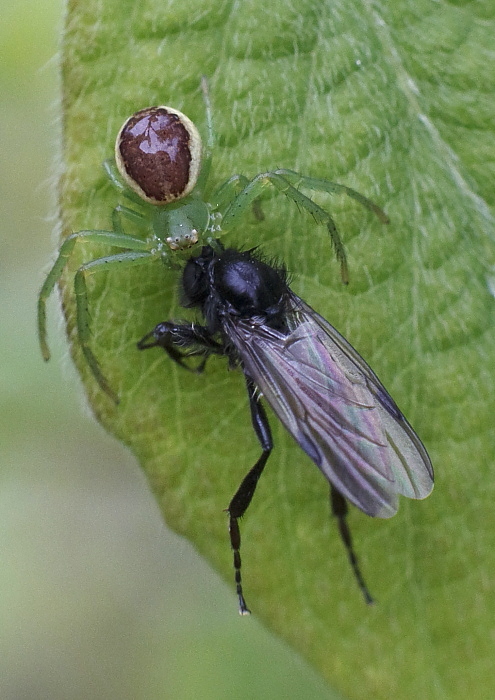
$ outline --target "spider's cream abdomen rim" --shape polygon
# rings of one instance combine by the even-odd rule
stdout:
[[[194,189],[200,172],[202,148],[201,137],[195,125],[184,113],[167,106],[156,106],[140,110],[127,119],[118,133],[115,146],[115,157],[117,167],[126,184],[146,202],[156,205],[165,205],[185,197]]]

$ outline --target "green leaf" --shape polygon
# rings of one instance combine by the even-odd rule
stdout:
[[[493,695],[495,522],[493,505],[495,324],[493,291],[494,229],[489,207],[494,204],[494,154],[495,72],[493,68],[494,7],[489,0],[470,3],[317,1],[313,0],[229,3],[225,0],[70,2],[63,47],[63,171],[60,194],[63,235],[85,228],[107,228],[118,197],[106,181],[99,163],[112,154],[113,140],[123,120],[137,108],[164,103],[184,111],[205,131],[205,118],[199,84],[202,73],[209,77],[217,139],[212,176],[216,184],[238,171],[250,176],[267,169],[285,167],[352,186],[384,206],[392,221],[387,229],[355,203],[337,198],[321,198],[336,219],[349,253],[351,284],[343,289],[326,233],[280,195],[265,201],[265,222],[248,217],[228,243],[262,248],[283,259],[294,276],[292,288],[343,332],[378,373],[427,446],[436,469],[436,490],[425,502],[403,501],[398,515],[390,521],[375,521],[354,510],[349,518],[365,575],[379,604],[368,609],[362,602],[329,511],[327,485],[320,473],[272,417],[275,449],[242,525],[245,594],[254,614],[296,649],[349,698],[458,698],[475,689],[479,698]],[[99,391],[81,355],[74,330],[73,272],[79,263],[102,252],[81,246],[62,283],[64,306],[72,352],[97,419],[138,456],[170,527],[187,536],[232,586],[232,615],[236,609],[225,507],[259,453],[240,372],[228,372],[224,361],[213,359],[203,377],[189,376],[158,352],[137,353],[136,342],[159,321],[184,315],[176,300],[177,275],[158,264],[120,274],[96,274],[90,291],[94,353],[122,401],[117,407]]]

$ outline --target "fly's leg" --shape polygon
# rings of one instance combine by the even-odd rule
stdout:
[[[203,371],[208,357],[212,354],[225,355],[224,346],[214,339],[207,327],[194,324],[179,324],[169,321],[159,324],[149,333],[142,338],[137,344],[138,349],[142,350],[160,346],[169,356],[175,362],[188,371],[199,373]],[[198,366],[194,367],[189,366],[185,361],[187,358],[201,356],[202,360]]]
[[[244,616],[250,613],[243,595],[241,575],[241,559],[240,552],[241,538],[238,520],[243,516],[251,502],[258,482],[273,447],[273,443],[270,428],[266,414],[257,394],[255,385],[250,378],[246,376],[246,382],[250,405],[252,423],[262,449],[262,453],[258,460],[243,480],[227,509],[229,516],[229,529],[231,546],[234,554],[234,564],[236,588],[239,602],[239,613]]]
[[[244,515],[253,497],[259,479],[273,447],[271,432],[266,414],[257,395],[255,385],[250,378],[246,376],[252,423],[262,449],[262,454],[243,480],[227,509],[229,516],[229,530],[231,546],[234,554],[234,564],[236,588],[239,602],[239,611],[242,616],[250,613],[243,595],[241,576],[241,562],[240,551],[241,539],[238,519]],[[201,372],[210,354],[226,354],[224,346],[213,338],[207,327],[190,324],[176,324],[172,322],[162,322],[138,342],[138,349],[142,350],[160,346],[176,363],[190,371]],[[184,360],[193,356],[203,356],[203,360],[197,368],[190,368]]]
[[[330,496],[332,513],[337,519],[341,538],[347,551],[349,560],[359,587],[367,604],[372,605],[374,601],[368,589],[361,572],[356,554],[354,550],[350,530],[347,522],[348,506],[347,501],[335,487],[330,486]]]

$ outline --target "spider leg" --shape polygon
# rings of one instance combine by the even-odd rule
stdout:
[[[344,246],[334,221],[330,214],[301,192],[282,176],[276,172],[267,172],[259,175],[249,182],[226,209],[222,221],[222,228],[226,231],[230,230],[237,222],[239,218],[245,211],[261,194],[266,187],[273,186],[299,206],[309,212],[318,224],[326,225],[338,260],[340,264],[342,280],[346,285],[349,279],[346,255]]]
[[[279,169],[273,172],[281,176],[289,182],[297,189],[301,187],[330,194],[344,194],[358,202],[363,206],[374,213],[378,217],[382,223],[388,224],[390,220],[384,211],[372,201],[357,191],[341,184],[332,182],[324,179],[308,177],[287,169]]]
[[[347,551],[349,560],[359,587],[364,597],[367,604],[372,605],[374,601],[368,589],[361,572],[356,554],[354,550],[350,530],[347,522],[348,506],[347,501],[337,489],[331,485],[330,488],[330,496],[332,513],[337,519],[341,538]]]
[[[225,213],[229,208],[232,203],[238,196],[249,185],[250,181],[245,175],[236,174],[223,183],[213,194],[210,199],[213,208],[213,212],[218,214],[220,220],[218,226],[218,231],[223,233],[223,217]],[[250,202],[253,214],[258,221],[264,220],[264,216],[261,205],[261,200],[257,197]]]
[[[204,148],[200,175],[199,175],[195,190],[202,195],[203,195],[210,172],[212,160],[212,153],[215,143],[215,135],[213,126],[212,109],[207,77],[203,75],[200,83],[205,109],[206,118],[207,138]]]
[[[231,547],[234,554],[234,564],[236,588],[239,602],[239,611],[242,616],[250,613],[245,601],[242,588],[241,571],[241,558],[240,554],[241,538],[238,520],[244,515],[252,500],[256,487],[273,447],[273,442],[269,423],[264,409],[262,405],[254,383],[247,375],[246,382],[250,405],[252,424],[261,446],[262,453],[258,460],[245,477],[231,501],[227,509],[229,516],[229,528]]]
[[[104,161],[102,165],[108,178],[113,186],[125,197],[129,200],[141,206],[143,202],[142,198],[136,193],[130,189],[121,181],[119,172],[116,165],[115,160],[112,158]]]
[[[152,259],[156,259],[157,256],[147,251],[130,251],[96,259],[82,265],[77,271],[74,278],[74,284],[76,303],[78,337],[83,353],[94,376],[101,389],[116,403],[118,403],[117,396],[108,383],[90,346],[91,333],[90,324],[89,302],[86,279],[90,275],[102,270],[108,270],[114,267],[127,267],[146,264]]]
[[[126,235],[123,226],[122,219],[124,218],[141,226],[148,218],[142,213],[122,205],[117,205],[112,212],[112,222],[113,228],[116,233]]]
[[[245,175],[236,174],[232,176],[215,190],[210,199],[211,204],[213,205],[214,211],[218,211],[223,215],[228,208],[233,199],[237,197],[246,187],[250,181]]]
[[[203,74],[201,77],[200,85],[205,106],[208,136],[206,146],[206,155],[211,157],[211,152],[215,144],[215,134],[213,125],[212,108],[209,90],[208,78]]]
[[[100,243],[114,247],[126,248],[137,251],[147,251],[147,243],[137,238],[111,231],[97,230],[87,230],[71,234],[65,239],[60,248],[58,255],[43,284],[38,299],[37,312],[39,341],[43,357],[46,362],[50,359],[50,352],[47,341],[46,324],[46,303],[54,288],[60,278],[77,242],[91,242]]]

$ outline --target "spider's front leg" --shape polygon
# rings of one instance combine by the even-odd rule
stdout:
[[[214,211],[219,211],[222,215],[228,209],[231,203],[246,187],[250,181],[245,175],[236,174],[231,177],[219,187],[215,191],[211,196],[210,201],[213,207]]]
[[[374,213],[382,223],[386,224],[390,223],[389,217],[378,205],[357,191],[344,185],[320,178],[315,178],[303,175],[291,170],[285,169],[277,169],[273,174],[281,176],[297,189],[301,187],[315,191],[331,194],[344,194],[358,202],[363,206]]]
[[[134,250],[97,259],[81,266],[75,274],[74,287],[76,298],[77,322],[78,339],[87,362],[94,376],[100,387],[115,403],[119,403],[118,397],[109,384],[101,369],[98,361],[90,346],[91,334],[88,290],[87,289],[87,277],[96,272],[103,270],[107,271],[113,268],[119,269],[146,264],[157,258],[156,254],[146,251]],[[130,237],[126,236],[126,240]]]
[[[301,192],[294,186],[280,173],[285,171],[263,172],[251,180],[237,196],[228,205],[222,217],[222,227],[226,232],[233,228],[249,206],[253,205],[267,187],[272,186],[285,195],[301,208],[306,210],[318,224],[322,224],[327,227],[336,256],[340,264],[342,280],[346,285],[349,280],[347,261],[344,245],[333,219],[329,213]]]
[[[37,310],[38,314],[38,329],[39,341],[43,357],[46,362],[51,358],[47,340],[46,321],[46,303],[57,283],[61,277],[65,267],[72,254],[77,243],[95,243],[107,245],[111,247],[124,248],[142,252],[147,250],[147,244],[140,239],[112,231],[98,230],[87,230],[71,234],[64,241],[61,246],[57,257],[47,276],[39,294]],[[78,308],[78,320],[81,313]],[[83,319],[87,320],[87,313],[85,319],[83,311]],[[107,262],[108,258],[100,259]],[[85,301],[87,307],[87,299]]]
[[[224,226],[224,219],[225,213],[231,209],[232,204],[236,201],[240,194],[246,190],[251,181],[244,175],[236,174],[231,177],[218,188],[210,197],[210,202],[213,212],[218,215],[219,221],[214,231],[213,231],[217,237],[221,234],[232,228],[233,223],[229,218],[228,226]],[[239,214],[244,212],[247,207],[251,206],[253,214],[258,221],[263,221],[265,217],[261,205],[261,200],[256,196],[246,202],[246,205]]]

